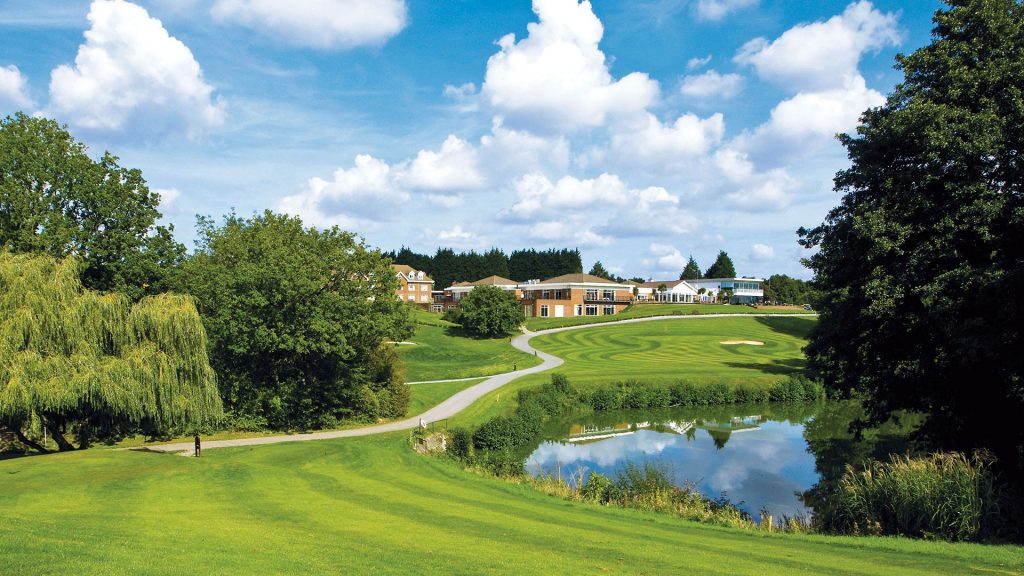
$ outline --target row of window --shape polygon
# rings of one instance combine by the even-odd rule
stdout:
[[[577,304],[575,308],[575,316],[597,316],[600,307],[601,311],[601,315],[615,315],[615,305],[604,305],[599,307],[598,305],[585,305]],[[550,317],[551,310],[549,305],[543,303],[540,307],[540,317]],[[560,316],[562,311],[562,306],[556,306],[556,312],[555,316]]]
[[[415,295],[411,294],[410,293],[407,297],[408,301],[415,301],[416,299]],[[424,303],[428,301],[428,299],[426,295],[422,295],[424,296],[420,296],[420,302],[424,302]]]
[[[419,290],[422,291],[429,291],[431,287],[427,284],[420,284],[419,286]],[[410,291],[416,291],[416,285],[411,285],[411,284],[404,288],[407,290]]]

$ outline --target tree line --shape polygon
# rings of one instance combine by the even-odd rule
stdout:
[[[425,272],[435,280],[435,289],[444,289],[457,282],[471,282],[494,275],[521,282],[533,279],[545,279],[566,274],[583,272],[581,255],[578,249],[552,249],[541,251],[534,249],[515,250],[508,255],[498,248],[493,248],[481,254],[474,251],[456,253],[452,248],[439,248],[433,256],[417,253],[404,246],[400,250],[383,253],[397,264],[404,264]]]

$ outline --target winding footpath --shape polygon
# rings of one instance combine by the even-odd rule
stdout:
[[[544,362],[533,367],[492,376],[480,383],[459,392],[419,415],[396,421],[352,429],[237,439],[203,441],[202,449],[245,446],[365,436],[412,429],[424,422],[433,422],[449,418],[457,414],[485,395],[523,376],[553,369],[563,364],[563,359],[532,348],[528,342],[535,337],[560,332],[622,324],[653,321],[692,320],[711,318],[760,317],[784,316],[789,317],[813,317],[817,314],[709,314],[705,315],[680,315],[647,317],[563,327],[532,332],[526,331],[512,340],[512,346],[524,352],[534,354]],[[134,450],[191,454],[194,447],[192,442],[148,446],[129,449]]]

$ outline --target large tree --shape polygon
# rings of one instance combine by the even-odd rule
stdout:
[[[680,275],[679,280],[698,280],[702,278],[702,274],[699,266],[691,254],[688,261]]]
[[[803,245],[818,251],[807,260],[822,291],[821,316],[807,349],[810,367],[833,391],[866,395],[870,422],[882,422],[899,409],[924,412],[928,418],[920,434],[935,447],[959,449],[989,448],[1002,458],[1004,470],[1022,472],[1024,429],[1014,425],[1024,413],[1024,357],[1022,347],[1024,268],[1024,19],[1024,8],[1016,0],[955,0],[936,14],[932,43],[897,61],[905,76],[883,106],[864,112],[856,136],[841,136],[853,166],[836,176],[836,190],[845,194],[820,227],[800,231]]]
[[[387,341],[401,340],[412,334],[407,309],[395,297],[397,282],[386,258],[353,235],[334,228],[321,231],[304,227],[300,219],[268,212],[248,218],[229,215],[219,227],[207,217],[199,219],[200,249],[184,264],[183,285],[195,297],[210,339],[210,358],[217,372],[225,407],[235,414],[263,418],[274,428],[313,428],[333,425],[338,419],[404,416],[408,400],[408,388],[402,381],[396,356]]]
[[[476,336],[485,337],[496,337],[507,336],[516,332],[525,321],[525,317],[523,309],[519,304],[513,293],[494,286],[478,286],[471,291],[459,302],[459,322],[465,330]]]
[[[704,274],[704,278],[731,278],[736,277],[736,272],[732,261],[728,254],[724,251],[720,251],[713,264],[707,270]]]
[[[74,255],[83,263],[81,278],[85,287],[98,290],[117,290],[136,300],[147,294],[157,293],[168,289],[168,277],[184,256],[184,247],[172,239],[173,229],[155,225],[160,197],[148,188],[139,170],[120,167],[116,157],[106,152],[97,162],[88,156],[86,147],[53,120],[18,114],[0,121],[0,247],[13,252],[37,252],[59,257]]]
[[[14,255],[0,250],[0,426],[11,430],[27,445],[43,449],[29,437],[30,429],[45,427],[62,451],[73,448],[65,435],[70,429],[84,448],[92,438],[110,436],[140,428],[150,432],[169,431],[194,432],[220,417],[221,405],[212,368],[208,363],[204,330],[191,297],[168,294],[148,297],[132,305],[124,294],[83,290],[79,279],[80,265],[73,257],[59,261],[44,255]]]

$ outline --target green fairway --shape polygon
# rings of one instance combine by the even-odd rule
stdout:
[[[508,338],[488,339],[478,339],[461,336],[457,326],[443,321],[436,315],[421,312],[414,317],[418,322],[422,319],[432,323],[417,323],[415,335],[410,339],[415,345],[400,345],[399,352],[405,366],[406,381],[424,381],[485,376],[512,371],[514,367],[524,368],[540,364],[539,360],[512,347]]]
[[[438,459],[414,454],[404,433],[386,436],[207,451],[201,459],[147,453],[94,451],[0,462],[0,507],[5,513],[0,528],[0,574],[240,574],[566,574],[573,573],[724,574],[807,573],[836,574],[940,574],[1021,570],[1024,556],[1020,547],[964,545],[890,539],[781,536],[699,525],[656,514],[561,501],[524,486],[474,476]]]
[[[738,317],[655,321],[573,330],[537,337],[531,340],[531,346],[563,358],[566,362],[558,371],[566,374],[574,384],[607,383],[617,380],[634,379],[646,382],[671,383],[681,379],[697,383],[768,384],[786,375],[800,372],[804,364],[802,351],[807,333],[817,320],[811,318],[795,317],[747,318]],[[720,344],[724,341],[748,341],[764,342],[764,346]]]
[[[612,322],[625,319],[661,316],[724,314],[740,315],[759,314],[806,314],[810,312],[798,307],[755,307],[740,305],[697,304],[634,304],[624,311],[614,315],[604,316],[588,316],[553,318],[532,317],[527,319],[526,323],[528,330],[537,331],[552,328],[590,324]]]

